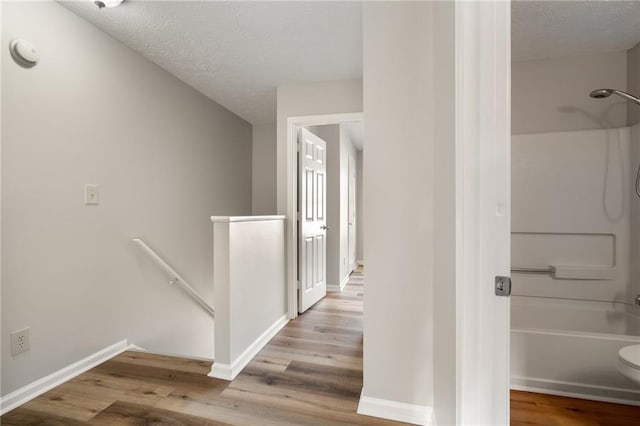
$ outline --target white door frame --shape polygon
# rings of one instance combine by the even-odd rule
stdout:
[[[287,143],[288,161],[286,165],[287,182],[286,201],[286,215],[289,219],[286,224],[287,267],[286,271],[287,283],[287,302],[289,318],[294,319],[298,316],[297,285],[297,274],[298,270],[297,257],[297,240],[298,236],[297,221],[297,194],[298,190],[297,173],[297,128],[301,126],[313,126],[333,124],[339,124],[344,122],[363,121],[364,113],[343,113],[287,117]]]
[[[510,88],[511,61],[510,2],[455,2],[456,104],[456,288],[457,424],[509,424],[509,341],[510,325],[509,298],[494,295],[493,283],[495,275],[510,276],[510,143],[511,139]]]

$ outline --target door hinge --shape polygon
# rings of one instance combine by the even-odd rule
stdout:
[[[299,140],[297,141],[296,142],[296,152],[300,152],[301,144]]]
[[[301,288],[301,284],[300,280],[297,280],[297,286],[298,292]]]
[[[500,296],[509,297],[511,293],[511,278],[504,276],[495,276],[495,295]]]
[[[301,218],[300,212],[297,212],[296,214],[296,218],[299,222],[300,220],[300,216]]]

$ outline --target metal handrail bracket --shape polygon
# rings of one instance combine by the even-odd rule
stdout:
[[[214,316],[214,310],[195,289],[156,253],[149,245],[139,238],[135,238],[131,240],[136,243],[142,250],[160,266],[161,266],[170,277],[169,285],[177,284],[213,318]]]

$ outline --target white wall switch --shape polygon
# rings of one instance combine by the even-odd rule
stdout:
[[[92,184],[85,184],[84,188],[85,190],[85,204],[88,205],[97,205],[99,201],[98,192],[98,185]]]
[[[21,330],[16,331],[11,334],[11,356],[16,355],[28,351],[30,348],[29,331],[30,329],[28,327]]]

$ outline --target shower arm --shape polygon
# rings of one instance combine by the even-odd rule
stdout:
[[[618,90],[613,90],[613,93],[626,100],[636,104],[636,105],[640,105],[640,99],[626,92]]]

